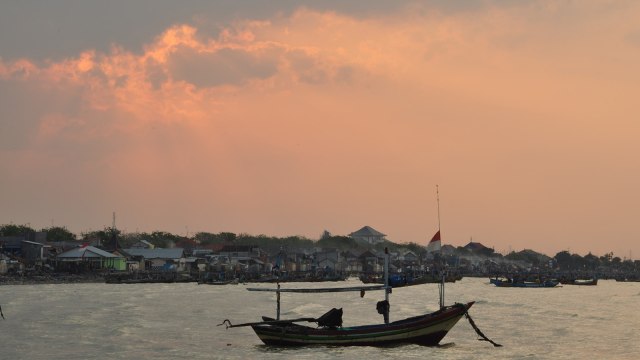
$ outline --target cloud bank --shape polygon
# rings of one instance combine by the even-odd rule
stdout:
[[[635,186],[639,178],[636,95],[640,76],[637,15],[640,9],[634,2],[593,2],[586,3],[524,2],[517,6],[490,2],[471,11],[449,11],[413,3],[386,13],[362,14],[304,8],[267,18],[239,19],[213,33],[205,20],[174,24],[134,52],[115,43],[108,52],[89,48],[59,60],[0,60],[0,164],[4,170],[1,216],[7,221],[36,223],[46,226],[55,221],[78,232],[108,224],[113,210],[127,230],[223,231],[315,236],[325,230],[344,235],[364,225],[374,226],[395,241],[426,242],[436,227],[434,186],[441,184],[443,236],[462,246],[469,238],[501,248],[532,248],[552,253],[569,247],[578,251],[629,251],[634,240],[633,217],[640,199]]]

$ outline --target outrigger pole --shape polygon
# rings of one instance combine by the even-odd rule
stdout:
[[[280,320],[281,305],[280,298],[280,290],[281,286],[278,282],[277,287],[278,290],[276,294],[277,302],[277,313],[276,320]]]
[[[282,289],[278,282],[276,289],[268,288],[247,288],[248,291],[261,291],[276,292],[276,319],[265,322],[253,323],[249,323],[238,325],[233,325],[229,322],[226,327],[245,326],[260,324],[273,324],[288,323],[296,321],[315,321],[311,318],[304,318],[292,320],[280,320],[281,306],[281,292],[309,293],[340,292],[359,291],[362,297],[367,290],[385,290],[385,300],[378,302],[376,306],[378,313],[383,315],[385,324],[389,324],[389,314],[390,310],[389,299],[389,294],[391,291],[389,284],[389,271],[390,255],[387,247],[384,248],[384,285],[331,288],[318,288]]]
[[[388,296],[389,292],[388,279],[384,285],[375,285],[351,287],[325,288],[288,288],[282,289],[280,284],[278,283],[276,289],[270,288],[247,288],[248,291],[257,291],[276,292],[276,316],[275,323],[285,322],[290,322],[293,320],[280,320],[281,306],[281,293],[285,292],[294,293],[316,293],[339,292],[348,292],[359,291],[362,297],[366,291],[381,290],[385,290],[385,296],[386,304],[388,304]],[[385,316],[385,320],[388,324],[388,307],[381,313]],[[388,251],[386,251],[385,263],[387,263],[386,269],[388,270]],[[304,318],[300,320],[295,321],[314,321],[309,318]],[[250,323],[250,325],[256,324],[258,323]],[[386,273],[388,276],[388,271]]]
[[[385,247],[384,269],[384,275],[385,297],[385,305],[383,308],[383,315],[385,324],[389,324],[389,312],[390,308],[389,301],[389,252],[387,247]]]

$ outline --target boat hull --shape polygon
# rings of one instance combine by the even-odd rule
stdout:
[[[315,328],[296,324],[278,325],[253,325],[252,327],[260,339],[267,345],[288,346],[321,345],[354,346],[386,346],[403,343],[410,343],[428,346],[436,346],[474,303],[458,304],[433,313],[414,317],[386,324],[336,328],[332,329]]]
[[[490,279],[490,283],[498,287],[507,287],[530,288],[547,288],[556,287],[559,283],[556,281],[552,281],[550,280],[542,282],[513,282],[503,281],[499,279]]]
[[[598,279],[593,278],[595,279],[584,279],[564,280],[560,280],[561,284],[566,285],[578,285],[589,286],[593,286],[597,285],[597,283]]]

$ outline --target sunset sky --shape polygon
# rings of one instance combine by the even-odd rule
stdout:
[[[183,235],[203,231],[318,238],[323,230],[342,236],[368,225],[386,234],[390,241],[426,244],[438,228],[436,184],[439,188],[442,243],[463,246],[472,239],[503,253],[531,249],[554,256],[559,250],[640,259],[640,1],[265,1],[57,0],[53,1],[0,1],[0,223],[28,224],[35,229],[61,225],[76,233],[108,227],[115,211],[119,228],[127,232],[161,230]]]

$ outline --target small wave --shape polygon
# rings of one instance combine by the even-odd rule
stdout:
[[[326,307],[319,304],[313,303],[306,304],[294,307],[284,312],[283,311],[283,315],[299,315],[306,314],[306,315],[318,313],[318,316],[322,315],[323,313],[327,311]]]
[[[452,342],[448,343],[439,344],[435,347],[440,348],[448,348],[455,347],[455,342]]]

